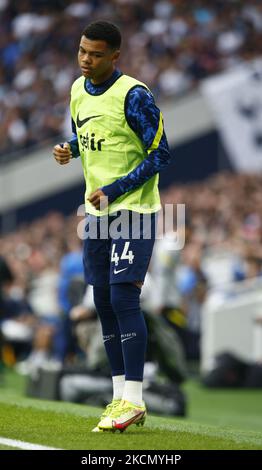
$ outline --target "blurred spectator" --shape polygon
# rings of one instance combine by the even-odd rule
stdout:
[[[70,316],[70,310],[81,302],[86,288],[84,279],[81,241],[75,236],[71,236],[66,243],[66,252],[62,258],[60,264],[60,268],[58,284],[58,300],[63,319],[64,350],[63,357],[64,358],[69,355],[75,353],[77,348],[73,335],[73,327],[72,320]]]
[[[198,244],[189,244],[185,246],[182,257],[181,264],[178,270],[178,280],[177,284],[183,298],[183,302],[186,318],[186,331],[184,343],[185,347],[186,359],[200,360],[200,342],[201,320],[201,309],[206,297],[207,289],[207,279],[204,273],[201,265],[202,257],[202,251]]]
[[[30,346],[33,338],[32,325],[34,325],[34,319],[30,305],[28,303],[26,298],[20,290],[14,288],[14,275],[6,261],[1,255],[0,258],[0,363],[3,362],[8,365],[13,365],[20,354],[26,355],[30,350]]]
[[[68,218],[66,229],[64,223],[64,218],[59,214],[53,213],[40,220],[32,223],[27,226],[23,226],[14,233],[2,238],[0,245],[0,253],[5,254],[13,274],[12,292],[9,288],[9,306],[12,299],[12,308],[16,305],[20,306],[20,310],[15,312],[16,320],[25,324],[25,316],[26,308],[21,307],[23,298],[34,315],[33,321],[28,326],[30,330],[26,339],[30,344],[32,351],[28,359],[28,364],[38,364],[42,361],[53,359],[63,362],[66,354],[67,345],[64,320],[59,303],[58,291],[59,281],[59,269],[60,261],[65,253],[68,245],[73,244],[73,239],[79,247],[79,242],[75,229],[78,221],[76,217]],[[11,307],[5,310],[5,319],[9,319],[10,315],[15,313],[9,312]],[[14,325],[9,324],[9,333],[14,331]],[[20,300],[15,303],[13,297]]]
[[[3,318],[5,314],[5,304],[4,291],[4,287],[8,284],[13,281],[13,276],[10,269],[5,260],[1,255],[0,257],[0,325],[1,325]],[[1,374],[3,364],[2,360],[3,346],[2,331],[0,331],[0,372]]]

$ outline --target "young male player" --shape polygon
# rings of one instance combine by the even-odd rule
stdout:
[[[142,398],[143,373],[147,339],[147,328],[140,308],[139,297],[154,245],[156,213],[160,208],[158,185],[158,173],[171,161],[161,114],[154,101],[152,94],[145,84],[120,72],[115,65],[120,53],[121,37],[119,29],[113,24],[101,20],[88,25],[81,37],[78,55],[78,62],[83,75],[73,83],[71,94],[71,107],[73,138],[67,143],[54,146],[53,153],[56,160],[61,165],[80,155],[86,182],[85,202],[87,217],[87,231],[97,228],[97,236],[87,238],[84,242],[84,262],[86,282],[94,286],[94,300],[101,323],[105,348],[111,368],[113,385],[113,400],[106,408],[93,432],[124,430],[132,424],[145,424],[146,408]],[[120,215],[124,216],[126,227],[125,236],[119,238],[116,230],[108,230],[105,238],[103,222],[108,215],[109,227],[113,227]],[[139,234],[133,236],[134,224]],[[133,215],[139,218],[134,223]],[[147,213],[147,223],[143,222]]]

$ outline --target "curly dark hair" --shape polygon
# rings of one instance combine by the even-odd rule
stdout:
[[[121,45],[121,34],[119,28],[115,24],[105,21],[98,21],[90,23],[83,31],[82,35],[91,40],[102,40],[106,42],[110,48],[115,49],[119,49]]]

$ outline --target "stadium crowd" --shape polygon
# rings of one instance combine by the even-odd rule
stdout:
[[[167,323],[178,332],[184,345],[187,358],[199,358],[200,317],[201,309],[207,296],[208,288],[224,281],[217,270],[217,262],[215,276],[209,271],[207,262],[217,250],[227,260],[225,282],[242,280],[262,276],[262,215],[261,176],[237,175],[223,173],[211,177],[205,182],[172,186],[162,194],[162,204],[172,202],[186,204],[186,243],[184,249],[179,251],[171,251],[167,245],[171,240],[159,239],[156,243],[145,291],[144,305],[154,315],[163,316]],[[0,236],[0,261],[5,258],[14,277],[13,281],[1,282],[0,311],[1,322],[12,320],[24,325],[27,330],[36,358],[41,361],[45,354],[51,355],[61,362],[65,361],[73,351],[70,344],[74,322],[80,319],[83,309],[74,309],[78,304],[82,304],[85,288],[83,280],[81,241],[77,235],[77,225],[80,221],[78,216],[72,215],[67,218],[58,213],[50,213],[40,220],[20,226],[15,232]],[[9,335],[8,324],[2,334]],[[158,292],[155,299],[153,293]]]
[[[80,34],[86,24],[92,20],[103,19],[117,23],[124,32],[123,52],[119,64],[122,71],[147,83],[157,98],[177,97],[196,86],[201,79],[225,69],[243,60],[248,60],[261,53],[262,7],[260,0],[251,0],[247,3],[243,0],[191,0],[187,2],[180,0],[152,0],[148,1],[130,0],[8,0],[0,0],[0,159],[10,159],[10,152],[17,152],[27,150],[32,146],[42,144],[46,141],[67,133],[69,120],[65,119],[65,114],[68,107],[70,85],[79,73],[76,61],[76,54]]]

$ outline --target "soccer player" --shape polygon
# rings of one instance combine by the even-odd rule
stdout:
[[[88,237],[84,240],[84,264],[86,281],[93,286],[95,306],[102,325],[103,339],[112,374],[113,388],[113,399],[103,413],[94,432],[122,430],[133,424],[145,424],[146,408],[142,398],[143,373],[147,340],[147,329],[140,307],[140,293],[154,246],[156,214],[161,208],[158,187],[158,174],[171,160],[164,130],[162,114],[155,104],[152,94],[146,85],[131,77],[124,74],[115,67],[120,53],[121,37],[119,29],[113,24],[103,21],[98,21],[88,25],[82,34],[78,54],[78,60],[82,75],[72,85],[70,106],[72,119],[73,138],[68,142],[54,146],[53,155],[59,164],[67,164],[73,158],[80,156],[86,182],[85,205]],[[125,235],[120,237],[116,227],[121,216],[125,222]],[[106,217],[109,229],[105,229]]]

